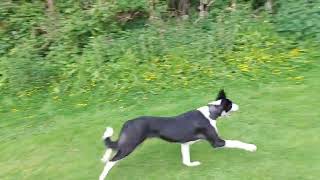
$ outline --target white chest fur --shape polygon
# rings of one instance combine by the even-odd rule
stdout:
[[[208,106],[204,106],[197,109],[197,110],[201,112],[206,118],[207,119],[208,119],[211,125],[216,131],[218,134],[218,129],[216,125],[216,120],[211,119],[209,115],[210,115],[209,108]]]

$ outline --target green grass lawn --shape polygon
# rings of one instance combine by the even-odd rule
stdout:
[[[220,121],[218,125],[221,136],[227,139],[234,139],[256,144],[258,148],[257,152],[251,153],[236,149],[214,149],[206,142],[198,142],[191,147],[191,159],[201,161],[201,165],[197,167],[187,167],[182,165],[179,144],[171,144],[155,139],[148,140],[127,158],[116,165],[109,174],[108,179],[130,180],[137,179],[184,179],[217,179],[221,180],[240,179],[246,180],[277,179],[319,179],[320,173],[320,146],[319,135],[320,129],[319,122],[320,112],[319,107],[320,93],[319,70],[305,73],[305,82],[298,84],[291,82],[260,84],[252,83],[246,84],[236,81],[224,86],[230,98],[240,105],[240,111],[229,118]],[[112,126],[118,134],[123,122],[131,118],[142,115],[175,115],[203,105],[216,97],[219,85],[214,89],[183,90],[160,95],[136,102],[129,106],[121,107],[114,105],[103,105],[88,107],[83,107],[83,111],[74,112],[62,106],[59,112],[51,103],[46,103],[32,114],[20,112],[0,113],[0,180],[23,179],[33,180],[54,179],[97,179],[103,167],[100,159],[104,151],[104,146],[101,140],[102,134],[106,126]]]

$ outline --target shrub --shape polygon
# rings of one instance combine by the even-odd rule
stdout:
[[[320,16],[320,2],[311,0],[301,1],[289,0],[280,0],[280,6],[278,12],[276,16],[276,23],[278,31],[284,33],[297,37],[300,39],[308,39],[312,38],[320,42],[320,20],[319,22]]]

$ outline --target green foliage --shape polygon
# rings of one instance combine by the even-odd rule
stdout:
[[[148,2],[149,4],[148,0],[133,0],[129,1],[125,0],[118,0],[116,3],[117,6],[119,11],[135,11],[139,10],[144,11],[147,9],[148,9]]]
[[[301,39],[312,38],[320,42],[320,5],[320,1],[313,0],[299,1],[292,0],[288,1],[289,0],[279,1],[281,5],[276,16],[276,23],[278,31],[286,33],[292,35],[296,36]]]
[[[253,81],[268,81],[272,78],[284,79],[288,78],[298,82],[304,79],[297,74],[300,69],[310,66],[306,60],[306,53],[309,49],[278,35],[272,23],[268,22],[267,18],[258,20],[251,17],[250,2],[243,2],[238,5],[238,10],[234,11],[225,10],[226,2],[219,1],[206,20],[202,20],[195,24],[188,22],[179,22],[175,20],[148,22],[138,27],[131,24],[123,24],[118,21],[118,16],[126,13],[147,11],[147,1],[133,1],[129,3],[125,1],[70,1],[66,2],[56,0],[54,12],[48,12],[45,6],[45,1],[36,2],[30,1],[25,2],[5,1],[0,8],[3,15],[1,19],[0,65],[0,86],[2,93],[7,95],[30,96],[41,92],[47,94],[55,99],[95,95],[104,97],[106,101],[117,101],[124,96],[130,96],[137,98],[151,94],[156,94],[168,88],[172,89],[202,87],[229,80],[242,79]]]
[[[26,90],[40,89],[51,82],[51,78],[54,74],[54,70],[52,66],[37,54],[37,50],[29,45],[35,42],[29,42],[17,45],[16,47],[10,50],[10,54],[5,58],[1,58],[1,72],[4,72],[4,76],[2,79],[2,85],[7,85],[9,90],[14,90],[19,92]]]

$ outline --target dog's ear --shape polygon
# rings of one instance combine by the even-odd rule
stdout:
[[[226,94],[224,90],[225,89],[221,89],[219,92],[217,97],[216,100],[222,99],[226,99]]]

